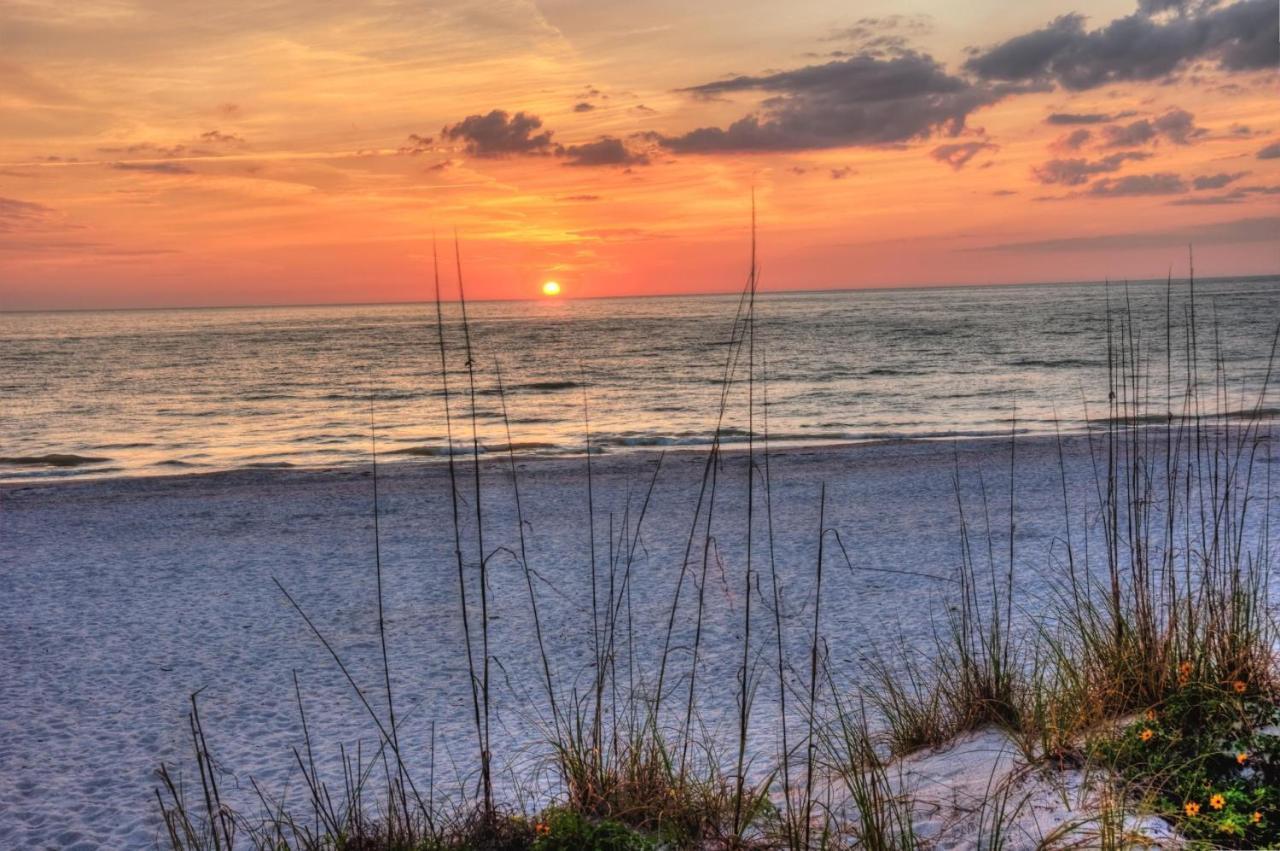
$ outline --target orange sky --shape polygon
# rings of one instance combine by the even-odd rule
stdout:
[[[459,232],[472,297],[531,297],[552,277],[569,297],[736,289],[745,271],[751,189],[756,188],[765,289],[1155,277],[1185,269],[1186,243],[1194,241],[1199,274],[1262,274],[1280,271],[1280,120],[1276,108],[1277,25],[1274,0],[1113,2],[1109,0],[849,2],[530,0],[230,3],[8,0],[0,18],[0,309],[408,300],[427,297],[430,234]]]

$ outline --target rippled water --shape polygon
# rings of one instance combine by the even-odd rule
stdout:
[[[0,314],[0,480],[63,476],[143,475],[263,465],[335,465],[369,460],[371,399],[380,452],[438,456],[447,451],[434,305],[403,305]],[[1155,363],[1152,393],[1162,393],[1166,286],[1161,282],[1119,286],[1077,285],[761,294],[757,308],[757,375],[767,375],[770,441],[822,443],[1008,432],[1015,402],[1019,429],[1082,428],[1086,401],[1095,417],[1104,410],[1108,297],[1116,310],[1128,300],[1137,318],[1138,348]],[[501,367],[514,444],[524,454],[578,453],[585,449],[584,389],[595,447],[607,453],[639,446],[703,444],[712,435],[738,296],[474,303],[470,309],[481,445],[491,451],[507,443],[495,373]],[[1234,375],[1260,379],[1280,313],[1280,277],[1196,283],[1203,353],[1218,347]],[[456,304],[445,307],[456,437],[470,438],[465,353]],[[744,440],[748,426],[737,403],[726,421],[726,440]],[[1170,310],[1175,328],[1184,324],[1189,302],[1183,284],[1176,288]]]

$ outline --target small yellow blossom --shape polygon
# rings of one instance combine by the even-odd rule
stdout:
[[[1178,670],[1179,674],[1185,677],[1189,677],[1193,667],[1191,661],[1184,661],[1179,664]]]
[[[1225,799],[1223,795],[1219,794],[1214,794],[1210,799],[1210,806],[1215,810],[1221,810],[1225,805]]]
[[[535,823],[535,832],[539,835],[548,835],[551,829],[549,825],[542,822]]]
[[[1238,694],[1242,694],[1246,691],[1247,685],[1245,681],[1239,680],[1233,681],[1233,687],[1234,691]]]
[[[1249,754],[1246,752],[1241,752],[1236,755],[1236,760],[1239,765],[1243,765],[1249,758]]]
[[[1152,739],[1154,735],[1154,732],[1150,728],[1146,728],[1141,731],[1139,737],[1141,741],[1146,742]]]
[[[1262,813],[1259,811],[1255,811],[1251,817],[1251,822],[1254,824],[1259,824],[1262,818]]]
[[[1193,817],[1199,814],[1200,810],[1200,804],[1193,801],[1192,802],[1188,802],[1184,805],[1184,809],[1187,816]]]

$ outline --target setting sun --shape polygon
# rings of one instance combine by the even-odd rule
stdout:
[[[547,281],[542,286],[542,293],[546,296],[554,297],[559,295],[561,291],[560,285],[555,281]]]

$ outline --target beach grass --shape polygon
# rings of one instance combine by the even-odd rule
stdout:
[[[1166,316],[1162,362],[1156,362],[1123,297],[1107,307],[1108,410],[1091,422],[1088,441],[1094,471],[1093,500],[1070,501],[1059,441],[1064,536],[1051,553],[1061,577],[1045,604],[1018,587],[1015,515],[1018,443],[1012,417],[1007,482],[978,482],[979,504],[966,502],[958,453],[954,474],[960,555],[948,611],[934,631],[930,656],[870,661],[858,687],[836,673],[823,618],[823,564],[845,553],[824,489],[815,495],[814,566],[803,618],[784,613],[774,552],[773,489],[769,474],[767,354],[756,327],[755,252],[729,331],[718,412],[665,621],[637,627],[630,610],[635,558],[662,459],[656,465],[642,504],[599,533],[592,484],[589,397],[584,376],[586,504],[582,557],[590,591],[591,661],[587,686],[548,652],[529,552],[500,365],[494,360],[494,381],[507,431],[509,481],[516,507],[520,565],[542,668],[534,676],[551,710],[546,730],[548,771],[526,779],[531,790],[553,788],[553,802],[524,807],[497,798],[492,777],[494,703],[501,699],[491,679],[489,588],[476,401],[482,354],[474,350],[462,301],[463,353],[447,350],[437,265],[437,324],[461,621],[477,758],[475,783],[440,797],[434,767],[408,766],[402,757],[382,611],[375,459],[373,514],[385,713],[374,707],[333,646],[281,583],[279,588],[345,675],[377,736],[374,754],[343,754],[340,785],[317,772],[301,689],[296,695],[304,745],[294,752],[307,795],[292,805],[255,786],[260,812],[234,812],[221,797],[194,695],[189,713],[195,783],[187,788],[177,767],[161,766],[156,796],[167,845],[174,849],[391,849],[929,848],[897,760],[990,727],[1008,734],[1028,767],[1081,772],[1098,780],[1093,815],[1040,840],[1055,848],[1087,840],[1106,848],[1126,846],[1125,814],[1147,812],[1163,817],[1189,838],[1223,848],[1280,842],[1280,739],[1262,733],[1279,721],[1275,624],[1270,600],[1268,371],[1242,407],[1217,348],[1198,338],[1193,281],[1183,323]],[[708,585],[723,568],[714,528],[725,465],[719,441],[727,410],[744,396],[747,422],[745,532],[739,665],[732,689],[700,680]],[[972,823],[979,848],[1027,847],[1015,830],[1024,800],[1012,779],[991,777]],[[465,356],[471,426],[472,476],[453,457],[456,398],[449,391],[450,358]],[[775,689],[781,725],[775,753],[750,752],[748,731],[757,693]],[[713,736],[698,714],[712,693],[735,719],[732,741]],[[644,671],[635,653],[637,628],[663,637],[656,671]],[[1008,488],[1009,516],[994,518],[988,492]],[[807,654],[788,654],[785,635],[804,635]],[[693,625],[688,647],[675,640],[677,620]],[[464,535],[464,510],[474,511],[474,541]],[[1255,549],[1245,544],[1262,525]]]

